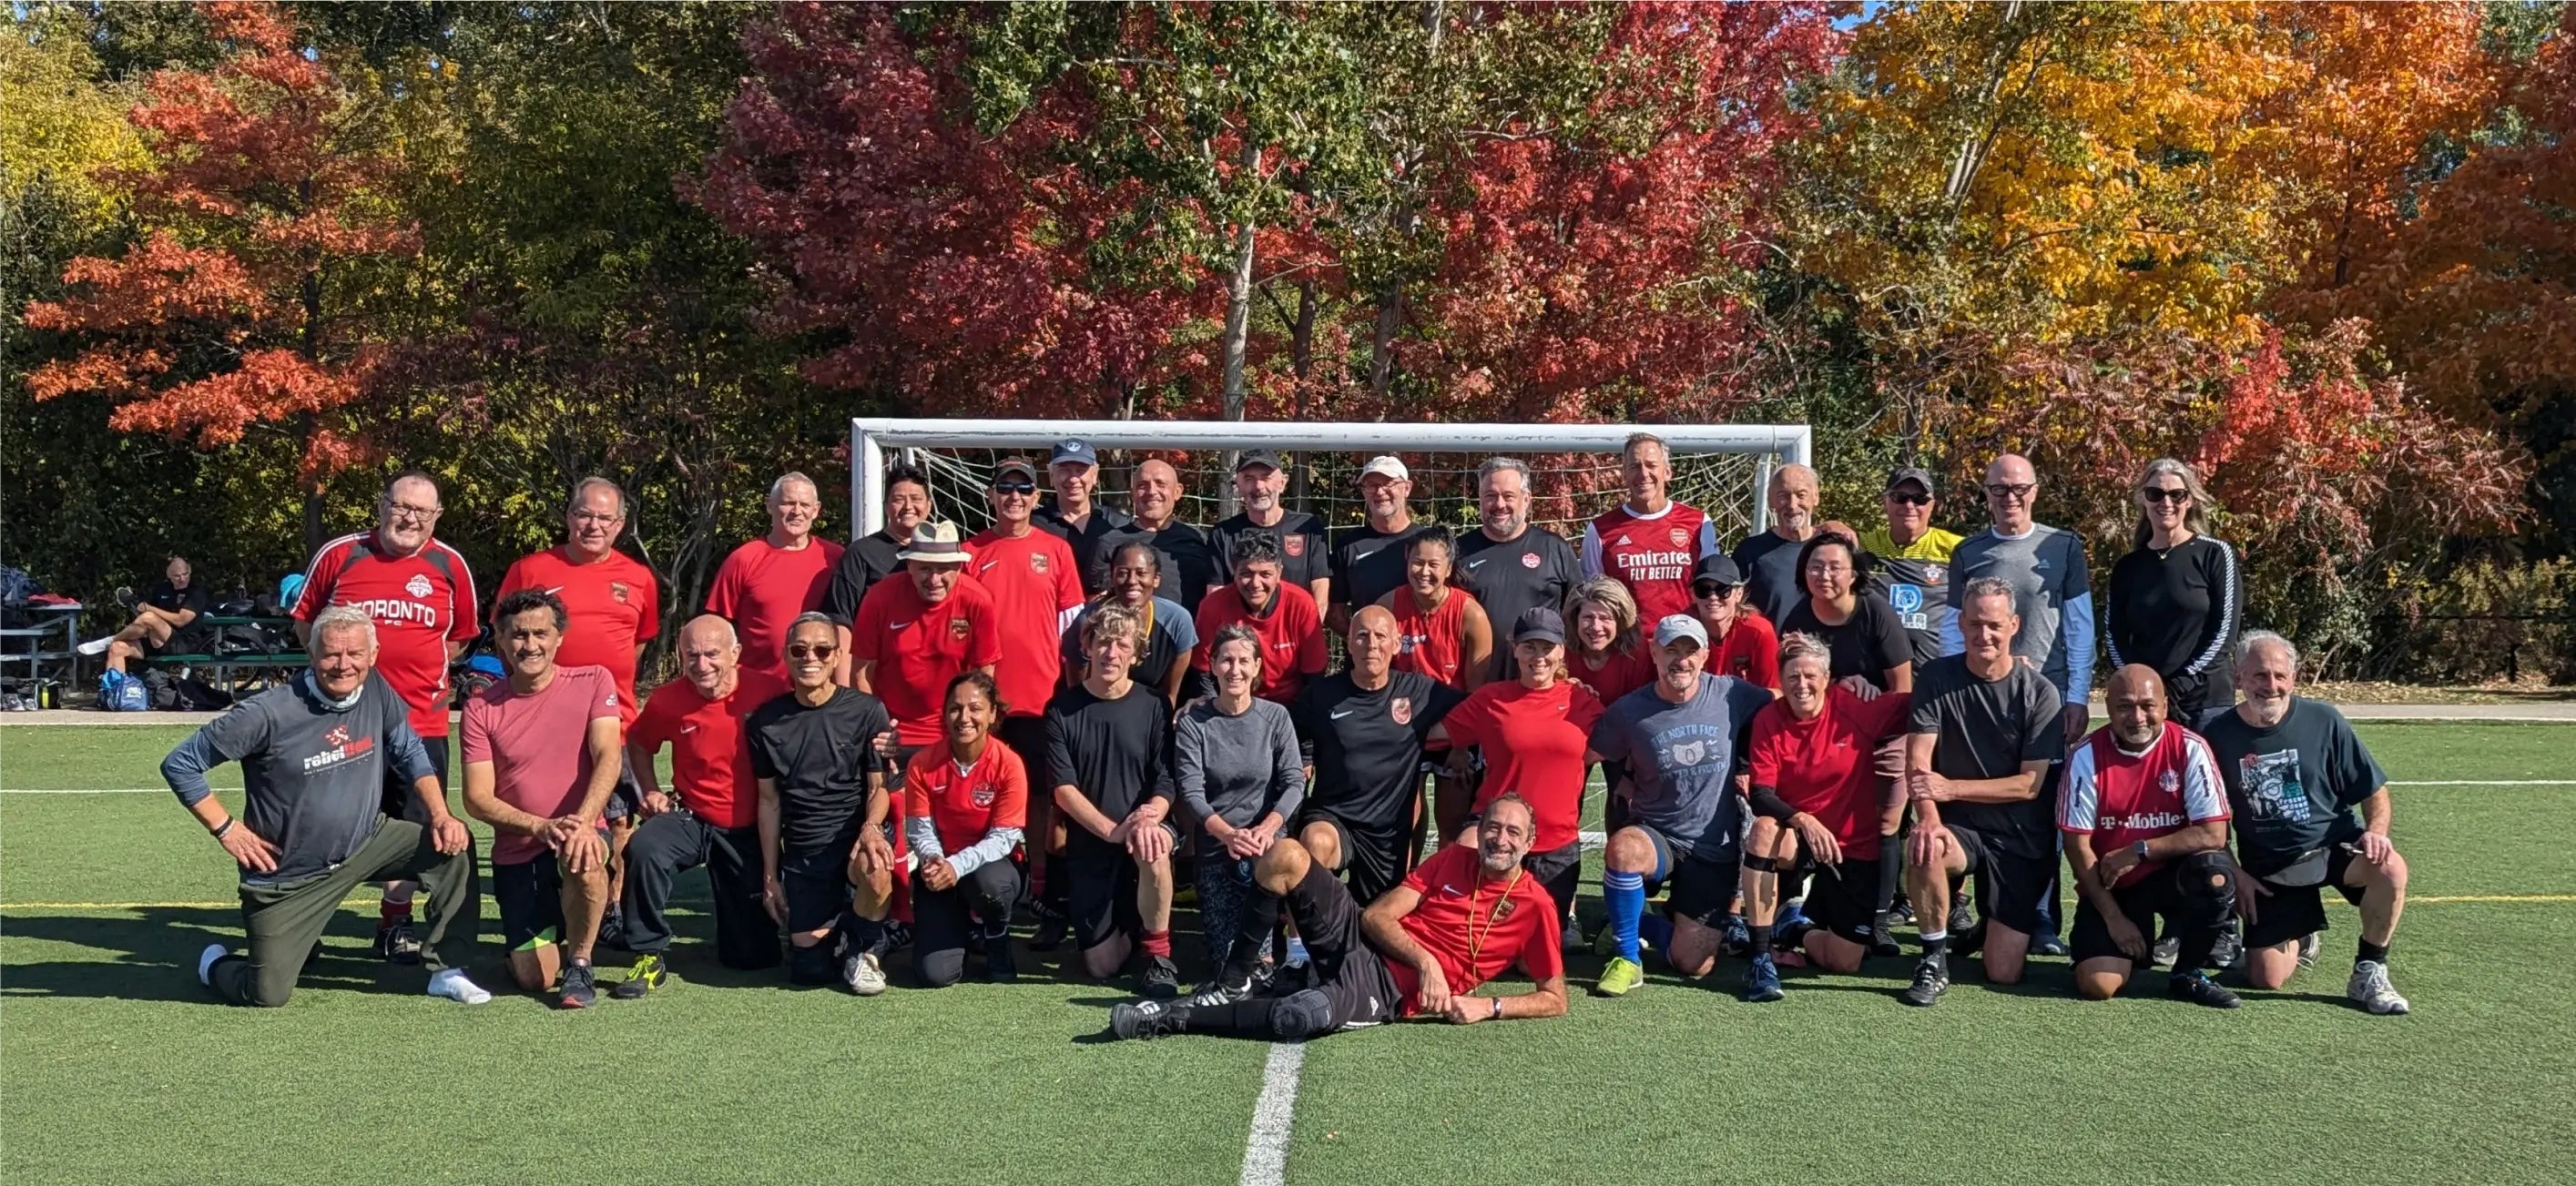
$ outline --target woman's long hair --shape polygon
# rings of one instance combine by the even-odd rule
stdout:
[[[2210,534],[2206,511],[2211,503],[2210,496],[2192,467],[2177,459],[2166,457],[2151,461],[2133,486],[2133,499],[2142,498],[2144,490],[2161,475],[2170,474],[2179,478],[2189,497],[2185,512],[2184,527],[2198,537]],[[2140,549],[2147,548],[2155,530],[2142,505],[2132,545]]]

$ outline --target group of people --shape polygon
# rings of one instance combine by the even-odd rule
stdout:
[[[487,1000],[464,970],[482,931],[474,840],[450,806],[448,661],[487,626],[508,675],[463,703],[461,810],[492,828],[491,879],[511,979],[570,1008],[596,1003],[600,947],[632,953],[610,996],[640,999],[665,983],[677,876],[705,867],[718,960],[871,996],[887,990],[886,954],[907,943],[920,986],[1017,977],[1013,926],[1084,977],[1134,975],[1139,999],[1111,1012],[1120,1037],[1196,1031],[1299,1038],[1416,1015],[1466,1022],[1564,1012],[1589,776],[1607,783],[1596,995],[1620,997],[1645,984],[1648,951],[1688,978],[1740,956],[1745,1000],[1780,1000],[1785,967],[1857,973],[1911,915],[1921,947],[1904,1001],[1937,1003],[1958,956],[2009,985],[2033,952],[2071,955],[2079,994],[2107,999],[2144,968],[2170,962],[2169,994],[2212,1007],[2239,1003],[2208,971],[2241,963],[2246,983],[2275,988],[2316,957],[2326,886],[2361,906],[2361,938],[2347,994],[2374,1014],[2407,1011],[2386,970],[2406,884],[2382,773],[2333,707],[2295,695],[2298,654],[2280,635],[2243,629],[2235,552],[2207,534],[2208,497],[2187,465],[2160,459],[2137,482],[2138,527],[2097,609],[2081,540],[2034,520],[2041,485],[2028,459],[2007,454],[1984,471],[1989,528],[1967,537],[1938,529],[1935,480],[1917,468],[1889,476],[1883,527],[1818,522],[1816,475],[1796,464],[1772,472],[1768,527],[1722,552],[1708,515],[1673,500],[1667,445],[1642,433],[1622,449],[1623,499],[1572,543],[1532,523],[1529,465],[1497,456],[1477,473],[1478,524],[1460,529],[1412,518],[1406,464],[1378,456],[1357,477],[1366,521],[1334,532],[1284,503],[1288,473],[1268,450],[1242,452],[1233,477],[1242,512],[1206,529],[1179,520],[1179,473],[1158,458],[1136,463],[1126,513],[1099,499],[1100,458],[1084,441],[996,464],[986,493],[992,526],[968,538],[938,511],[925,474],[898,465],[882,490],[886,527],[844,545],[817,536],[818,487],[792,472],[768,488],[769,532],[732,552],[674,645],[681,676],[637,699],[636,663],[661,626],[655,574],[617,548],[629,510],[616,483],[589,477],[573,489],[563,544],[513,563],[486,607],[461,556],[436,539],[437,485],[413,472],[386,487],[375,526],[319,550],[294,611],[312,666],[191,736],[164,763],[169,784],[240,866],[248,952],[208,946],[199,977],[237,1003],[282,1004],[337,904],[362,882],[386,882],[377,951],[428,967],[432,994]],[[1195,888],[1206,973],[1185,995],[1171,930],[1176,891]],[[233,760],[246,772],[238,817],[207,791],[206,771]],[[2097,636],[2110,654],[2106,727],[2090,728]],[[1534,987],[1512,997],[1471,994],[1516,964]],[[2078,903],[2060,940],[2060,876]]]

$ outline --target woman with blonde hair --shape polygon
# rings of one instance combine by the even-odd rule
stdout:
[[[2209,535],[2208,513],[2212,501],[2194,469],[2180,460],[2163,457],[2149,463],[2133,490],[2141,512],[2130,550],[2109,575],[2105,630],[2112,669],[2138,662],[2156,669],[2165,681],[2169,718],[2194,727],[2208,709],[2231,707],[2234,696],[2227,655],[2242,628],[2243,592],[2240,561],[2234,547]]]

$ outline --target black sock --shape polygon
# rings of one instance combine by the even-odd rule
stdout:
[[[2355,964],[2365,961],[2376,962],[2385,965],[2388,959],[2388,946],[2384,944],[2374,944],[2363,938],[2359,941]]]
[[[871,920],[846,911],[841,918],[840,930],[847,939],[852,953],[872,953],[881,954],[886,941],[885,924],[882,920]]]
[[[1253,1037],[1266,1041],[1272,1039],[1272,1012],[1277,1002],[1276,998],[1256,997],[1242,1001],[1212,1006],[1181,1006],[1188,1011],[1184,1027],[1188,1032]]]
[[[1883,915],[1891,911],[1900,888],[1901,872],[1901,853],[1899,838],[1893,835],[1883,835],[1881,839],[1881,852],[1875,901],[1876,914]]]
[[[1946,960],[1946,956],[1949,937],[1946,933],[1935,935],[1928,935],[1923,938],[1923,948],[1922,955],[1925,960]]]
[[[1768,924],[1749,924],[1749,929],[1752,957],[1763,958],[1770,956],[1773,936],[1773,927]]]

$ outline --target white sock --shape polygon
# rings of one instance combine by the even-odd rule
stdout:
[[[486,1003],[492,999],[491,994],[469,980],[461,969],[446,968],[433,973],[428,982],[427,995],[449,998],[464,1004],[475,1005]]]
[[[228,953],[228,949],[222,944],[209,944],[201,953],[197,968],[197,974],[201,984],[210,986],[210,970],[214,963]]]

